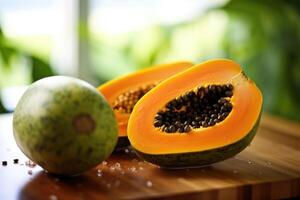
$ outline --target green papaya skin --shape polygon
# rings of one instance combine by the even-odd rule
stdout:
[[[117,125],[114,114],[109,105],[104,98],[94,87],[83,81],[74,78],[62,76],[54,76],[39,80],[31,85],[23,95],[18,104],[15,110],[13,118],[13,130],[16,143],[26,156],[50,173],[62,175],[76,175],[94,167],[107,158],[112,152],[116,144],[118,135],[117,129]]]
[[[239,153],[246,148],[250,144],[254,137],[257,131],[258,126],[260,121],[260,115],[251,131],[240,140],[232,144],[218,148],[204,151],[200,152],[191,152],[171,154],[154,155],[141,152],[135,149],[134,150],[139,157],[149,162],[159,166],[163,168],[173,169],[202,167],[218,162],[222,161],[231,157]]]

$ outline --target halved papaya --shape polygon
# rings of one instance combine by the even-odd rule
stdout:
[[[128,127],[128,137],[131,145],[138,155],[147,161],[162,167],[171,168],[191,167],[207,165],[213,163],[229,158],[240,152],[250,144],[256,132],[257,127],[259,123],[262,104],[262,95],[260,91],[256,86],[245,74],[241,68],[240,65],[230,60],[222,59],[208,61],[194,66],[163,81],[141,98],[135,106],[130,116]]]
[[[119,133],[119,137],[117,145],[117,148],[128,146],[129,142],[127,138],[127,126],[129,117],[134,106],[139,99],[146,93],[154,87],[160,82],[165,79],[177,73],[185,70],[193,65],[192,63],[185,61],[176,62],[165,64],[156,65],[121,77],[110,81],[98,87],[98,89],[105,97],[113,109],[115,113],[118,124]]]

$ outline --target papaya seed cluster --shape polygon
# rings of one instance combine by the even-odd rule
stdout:
[[[199,86],[194,90],[187,92],[180,96],[168,102],[163,109],[159,110],[156,115],[153,123],[154,127],[158,128],[162,131],[168,133],[173,133],[177,132],[182,133],[188,133],[193,129],[202,127],[204,128],[212,126],[224,120],[228,116],[231,111],[233,107],[230,101],[231,96],[232,97],[234,88],[232,84],[224,84],[220,85],[212,84],[205,86]]]
[[[132,111],[135,105],[138,101],[143,96],[149,91],[157,85],[159,83],[153,83],[151,84],[143,85],[143,86],[133,89],[130,90],[123,93],[117,97],[113,104],[113,109],[118,111],[122,113],[130,114]]]

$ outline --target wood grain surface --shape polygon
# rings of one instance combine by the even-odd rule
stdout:
[[[31,165],[28,160],[20,151],[14,142],[11,123],[12,119],[11,115],[0,116],[0,161],[8,161],[7,166],[0,165],[0,200],[21,199],[28,199],[32,200],[47,199],[51,200],[70,199],[74,200],[85,199],[91,200],[98,199],[272,199],[296,197],[300,197],[300,125],[270,116],[264,115],[256,137],[250,146],[240,154],[230,159],[204,168],[176,170],[164,170],[139,160],[130,150],[113,155],[105,162],[93,169],[80,176],[72,178],[55,177],[44,172],[40,167]],[[18,163],[14,164],[13,159],[18,159]]]

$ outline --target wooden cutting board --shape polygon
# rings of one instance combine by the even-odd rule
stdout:
[[[300,196],[300,125],[277,118],[264,115],[256,137],[250,146],[240,154],[232,158],[205,168],[177,170],[164,170],[139,160],[130,150],[110,157],[106,162],[78,177],[72,178],[60,178],[47,174],[39,167],[28,163],[28,159],[22,154],[14,142],[11,123],[12,119],[11,115],[0,116],[0,161],[8,161],[7,167],[0,165],[0,200],[21,199],[28,199],[32,200],[41,199],[57,200],[62,199],[86,199],[90,200],[97,199],[212,199],[265,199],[284,198]],[[17,164],[13,164],[13,159],[19,159]]]

